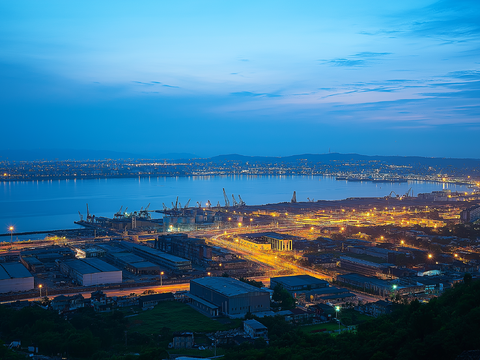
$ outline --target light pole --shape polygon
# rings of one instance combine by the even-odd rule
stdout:
[[[13,232],[14,228],[13,226],[9,226],[9,230],[11,234],[11,246],[12,248],[13,238]]]
[[[335,306],[336,315],[336,319],[338,323],[339,327],[339,334],[340,332],[340,321],[338,319],[338,314],[340,310],[340,306]]]
[[[207,274],[210,278],[211,274],[209,271]]]
[[[39,284],[40,297],[40,301],[41,301],[42,295],[42,284]]]
[[[164,271],[160,272],[161,286],[162,288],[163,284],[163,278],[164,272],[162,272]]]

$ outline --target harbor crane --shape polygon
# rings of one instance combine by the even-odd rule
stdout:
[[[243,200],[240,195],[238,195],[239,201],[239,206],[245,206],[246,204]]]
[[[225,204],[225,207],[229,207],[230,205],[230,203],[227,196],[225,189],[223,187],[223,192]]]
[[[87,210],[87,222],[89,222],[93,223],[95,219],[95,215],[91,215],[89,211],[88,203],[86,204]]]
[[[206,205],[207,208],[210,208],[211,207],[211,203],[210,200],[207,200]]]
[[[406,193],[404,196],[405,197],[414,197],[413,190],[411,187]]]
[[[118,218],[122,217],[122,214],[123,204],[118,211],[114,214],[114,218]]]
[[[219,201],[218,200],[216,207],[219,208],[221,207],[221,205]]]
[[[232,197],[233,201],[232,206],[237,207],[239,206],[233,194],[232,193]]]
[[[201,202],[198,202],[197,200],[197,207],[200,208],[201,208]]]
[[[167,206],[163,203],[162,203],[164,211],[167,211],[168,210]]]
[[[307,196],[307,201],[310,202],[314,202],[314,199],[313,198],[311,199],[308,197]]]
[[[191,200],[190,198],[185,205],[184,208],[184,209],[188,208],[189,204]]]
[[[83,221],[83,216],[80,212],[79,210],[78,212],[80,217],[80,221]]]
[[[294,191],[293,194],[291,201],[291,203],[295,203],[297,202],[296,195],[296,191]]]
[[[386,198],[392,198],[393,193],[395,196],[395,197],[399,197],[399,195],[395,193],[396,192],[392,190]]]

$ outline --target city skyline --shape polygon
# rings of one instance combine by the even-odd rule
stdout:
[[[287,2],[273,2],[230,4],[214,1],[202,4],[185,1],[169,4],[146,2],[141,7],[131,3],[67,3],[51,1],[39,3],[21,1],[1,4],[0,53],[1,101],[4,133],[12,135],[3,139],[0,149],[73,149],[106,150],[143,154],[190,153],[203,157],[232,153],[248,155],[283,156],[305,153],[359,153],[369,155],[410,155],[471,158],[480,150],[477,140],[479,133],[479,23],[480,5],[474,1],[408,1],[396,3],[344,1],[340,3],[306,2],[300,5]]]

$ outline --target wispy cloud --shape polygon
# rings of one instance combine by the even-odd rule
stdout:
[[[347,58],[336,58],[328,60],[319,60],[324,64],[333,66],[348,67],[362,67],[371,65],[374,62],[387,55],[391,55],[391,53],[385,52],[369,52],[365,51],[367,52],[363,52],[357,53],[352,55]]]
[[[239,92],[233,92],[229,94],[235,96],[240,97],[280,97],[283,95],[271,93],[258,93],[247,91],[243,91]]]

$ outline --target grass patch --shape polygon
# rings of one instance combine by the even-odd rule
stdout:
[[[206,349],[208,350],[188,349],[169,349],[169,353],[177,355],[182,355],[196,357],[207,358],[213,357],[215,354],[214,350]],[[225,350],[221,348],[217,347],[217,350],[216,355],[223,355],[225,354]]]
[[[372,317],[368,316],[357,311],[353,309],[346,309],[341,311],[340,318],[343,324],[348,325],[357,325],[366,321],[368,321],[372,319]]]
[[[135,316],[129,318],[130,331],[135,331],[144,334],[159,334],[160,330],[166,327],[172,331],[210,332],[235,328],[240,326],[241,320],[236,319],[230,320],[228,324],[223,324],[204,315],[187,305],[179,302],[169,302],[160,302],[154,309],[145,311]]]

